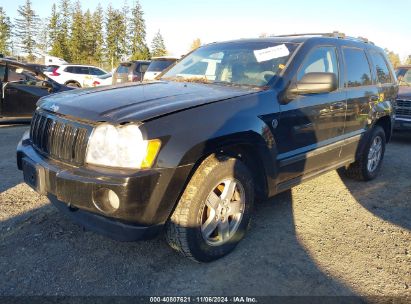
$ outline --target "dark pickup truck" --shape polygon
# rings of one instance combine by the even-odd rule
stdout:
[[[243,239],[251,217],[254,201],[266,199],[327,171],[338,169],[342,173],[359,180],[374,179],[380,170],[386,145],[391,136],[393,125],[393,106],[398,89],[394,73],[382,49],[364,39],[354,39],[339,33],[330,33],[239,40],[205,45],[191,53],[159,77],[159,81],[60,93],[40,100],[28,133],[24,135],[17,149],[17,162],[26,182],[38,192],[47,196],[60,210],[85,227],[119,240],[130,241],[151,237],[163,231],[169,244],[184,255],[197,261],[208,262],[228,254]]]

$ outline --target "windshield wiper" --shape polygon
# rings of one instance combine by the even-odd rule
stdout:
[[[160,79],[162,80],[180,82],[184,82],[201,83],[205,83],[207,84],[211,82],[206,78],[204,77],[188,77],[180,76],[176,75],[178,76],[166,77]]]
[[[256,88],[260,89],[261,87],[256,85],[246,84],[241,84],[225,81],[214,81],[210,83],[220,85],[230,86],[244,88]]]

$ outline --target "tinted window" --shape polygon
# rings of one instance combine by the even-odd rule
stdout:
[[[117,68],[116,73],[121,74],[128,74],[129,68],[129,66],[121,65]]]
[[[5,65],[0,65],[0,81],[4,81],[5,71]]]
[[[90,67],[89,70],[90,70],[90,74],[93,75],[102,75],[106,74],[105,72],[97,68]]]
[[[32,86],[42,86],[45,79],[40,75],[38,76],[34,73],[33,72],[20,67],[13,66],[9,66],[8,73],[8,81],[15,81],[25,85]]]
[[[80,66],[76,67],[75,66],[75,70],[74,68],[76,74],[89,74],[89,68],[87,67],[78,67]]]
[[[74,73],[74,67],[67,67],[63,70],[66,72],[70,73]]]
[[[149,66],[147,70],[147,71],[156,72],[160,72],[167,68],[175,62],[175,60],[153,60]]]
[[[392,82],[391,73],[390,75],[389,69],[386,62],[384,58],[380,53],[372,52],[371,55],[377,74],[378,79],[380,84],[390,83]]]
[[[411,69],[408,69],[404,75],[403,79],[401,79],[409,84],[411,84]]]
[[[310,53],[306,59],[305,59],[303,64],[301,68],[298,73],[297,80],[301,80],[304,75],[308,73],[319,72],[326,72],[333,73],[338,77],[338,59],[337,61],[336,51],[334,47],[319,47]]]
[[[345,61],[346,73],[346,87],[355,87],[362,86],[371,85],[371,73],[369,64],[366,55],[364,51],[360,49],[348,48],[343,48],[343,52]]]
[[[44,71],[47,72],[52,72],[57,68],[60,66],[54,65],[50,65],[46,67]]]

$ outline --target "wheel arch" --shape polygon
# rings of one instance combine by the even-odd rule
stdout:
[[[378,118],[374,124],[374,126],[379,126],[383,128],[385,135],[387,144],[390,140],[392,135],[392,124],[391,117],[389,116],[383,116],[379,118]]]
[[[264,199],[272,193],[270,189],[270,180],[275,178],[277,171],[274,161],[276,153],[276,148],[275,144],[268,145],[261,135],[251,131],[247,131],[220,138],[215,138],[206,142],[197,145],[189,150],[181,160],[181,164],[192,161],[194,164],[187,177],[182,192],[194,173],[203,162],[210,156],[214,154],[232,157],[243,161],[252,174],[255,184],[256,197],[259,199]]]
[[[78,84],[80,88],[82,87],[80,83],[76,80],[72,80],[74,79],[70,80],[69,80],[64,83],[64,85],[66,85],[67,87],[68,84],[73,83]]]

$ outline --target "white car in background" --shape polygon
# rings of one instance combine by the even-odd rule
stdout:
[[[84,81],[87,77],[94,76],[101,76],[108,73],[107,72],[97,67],[93,66],[84,65],[64,64],[54,69],[48,76],[52,79],[61,84],[72,87],[77,87],[79,88],[83,86]]]
[[[112,73],[108,73],[100,76],[88,76],[84,79],[83,83],[83,87],[95,87],[100,86],[111,85],[112,83],[112,77],[113,79]]]
[[[153,57],[149,66],[144,75],[144,81],[153,80],[164,70],[176,62],[178,59],[174,57],[170,57],[164,56],[162,57]]]

